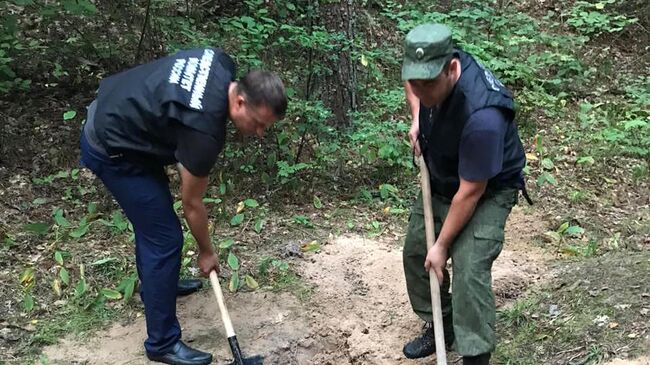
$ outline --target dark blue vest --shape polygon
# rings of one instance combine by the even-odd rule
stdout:
[[[102,80],[98,89],[97,106],[94,125],[97,138],[110,156],[124,156],[138,162],[154,164],[173,164],[176,138],[174,134],[173,123],[180,123],[218,139],[224,138],[228,111],[228,88],[235,75],[235,66],[231,58],[220,49],[206,48],[186,50],[128,70]]]
[[[448,98],[439,107],[427,108],[421,105],[419,119],[420,131],[419,140],[430,175],[432,192],[452,199],[459,189],[460,181],[458,170],[459,164],[459,147],[462,133],[466,122],[475,111],[490,107],[497,107],[505,111],[511,125],[507,129],[504,156],[504,164],[501,173],[488,181],[488,192],[511,187],[523,188],[522,170],[525,163],[525,155],[514,122],[515,111],[513,98],[511,92],[473,57],[461,50],[456,50],[462,69],[461,76]]]

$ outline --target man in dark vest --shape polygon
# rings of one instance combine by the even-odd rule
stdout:
[[[218,257],[214,252],[208,230],[208,215],[202,200],[208,184],[208,176],[225,143],[227,118],[242,134],[262,137],[265,130],[285,114],[287,99],[282,81],[273,73],[253,70],[237,82],[234,61],[220,49],[206,48],[182,51],[109,77],[101,81],[96,100],[91,104],[81,137],[81,163],[98,176],[125,212],[134,227],[137,271],[141,282],[140,294],[144,304],[148,339],[143,343],[149,360],[172,364],[195,365],[212,363],[212,355],[189,347],[181,341],[181,329],[176,316],[176,296],[193,290],[186,285],[178,285],[183,237],[181,225],[175,213],[164,166],[177,163],[181,179],[181,193],[184,215],[198,246],[198,266],[203,276],[219,269]]]
[[[523,188],[524,152],[514,120],[515,113],[512,95],[495,76],[467,53],[453,47],[451,31],[442,24],[424,24],[413,29],[406,37],[402,74],[413,121],[409,136],[415,154],[423,154],[430,176],[436,242],[429,251],[426,247],[421,193],[411,211],[403,254],[403,261],[409,298],[414,311],[425,323],[423,334],[406,344],[403,351],[407,358],[423,358],[435,352],[428,270],[432,267],[441,284],[441,298],[446,345],[455,347],[463,358],[463,365],[487,364],[495,347],[495,300],[491,285],[491,267],[503,246],[505,222],[518,197],[518,190]],[[450,278],[445,265],[452,258],[453,293],[449,294]]]

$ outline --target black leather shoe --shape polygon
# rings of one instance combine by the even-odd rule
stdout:
[[[426,322],[423,327],[423,333],[418,337],[412,340],[405,345],[403,349],[403,352],[406,357],[410,359],[414,359],[426,357],[435,353],[435,340],[433,326],[432,322]],[[450,350],[454,340],[454,336],[453,333],[445,333],[445,342],[446,350]]]
[[[173,347],[171,351],[163,355],[158,356],[154,356],[147,353],[148,360],[175,365],[209,365],[212,361],[212,355],[208,353],[196,350],[186,345],[181,341],[178,341]]]
[[[463,357],[463,365],[489,365],[489,361],[491,356],[490,352],[485,354],[480,355],[473,357]]]
[[[202,280],[196,279],[180,279],[177,285],[177,296],[185,296],[193,293],[197,291],[202,288],[203,284]]]

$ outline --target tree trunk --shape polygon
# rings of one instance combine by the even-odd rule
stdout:
[[[330,3],[321,6],[320,11],[322,23],[329,32],[344,34],[345,39],[340,46],[341,51],[338,52],[325,62],[328,69],[334,70],[332,74],[324,77],[322,84],[322,95],[326,106],[331,109],[335,117],[335,123],[338,128],[349,126],[350,122],[349,112],[356,110],[357,104],[356,81],[356,64],[353,53],[355,25],[355,6],[353,0],[347,0],[337,3]]]

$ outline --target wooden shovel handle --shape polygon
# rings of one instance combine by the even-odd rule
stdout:
[[[234,329],[227,309],[225,305],[224,299],[217,274],[215,271],[211,271],[209,277],[210,277],[211,285],[216,296],[221,315],[226,332],[228,338],[235,336]]]
[[[430,269],[429,273],[434,331],[435,339],[437,365],[447,365],[445,344],[440,295],[440,284],[434,270]],[[421,154],[418,158],[418,164],[420,169],[421,187],[423,202],[427,251],[434,245],[435,239],[435,234],[432,207],[431,191],[429,173]]]

